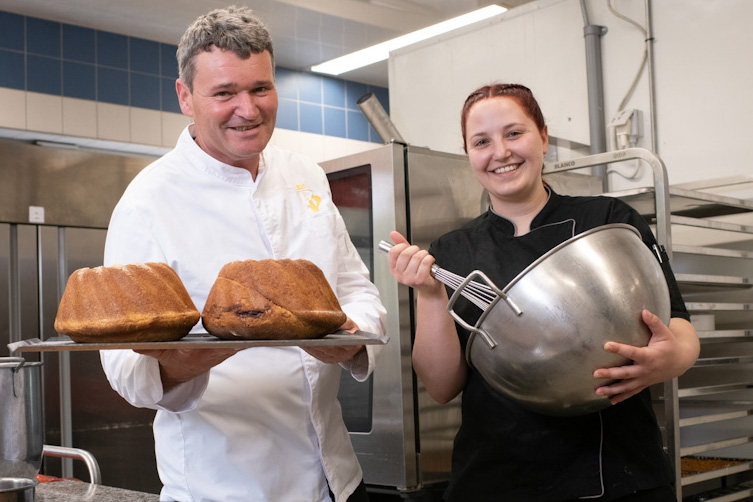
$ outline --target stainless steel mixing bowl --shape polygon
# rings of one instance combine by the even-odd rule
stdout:
[[[471,273],[453,295],[448,305],[449,312],[472,333],[465,352],[467,360],[492,387],[531,410],[547,415],[572,416],[598,411],[610,405],[608,399],[595,395],[595,389],[607,382],[593,378],[593,372],[598,368],[622,365],[629,361],[602,349],[607,340],[645,347],[651,334],[641,317],[642,310],[646,309],[657,315],[665,324],[669,322],[670,306],[668,287],[657,258],[642,241],[637,230],[627,224],[609,224],[580,234],[559,245],[530,265],[501,291],[480,271]],[[453,310],[456,300],[471,283],[478,284],[480,278],[496,292],[497,297],[474,326],[469,326]]]

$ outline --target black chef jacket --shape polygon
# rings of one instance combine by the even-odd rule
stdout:
[[[551,417],[526,410],[490,387],[474,368],[470,368],[462,399],[462,425],[455,439],[450,481],[444,498],[453,502],[560,502],[605,494],[595,500],[611,500],[637,491],[674,483],[674,476],[662,447],[662,441],[648,389],[621,403],[596,413],[573,417]],[[474,270],[482,270],[498,287],[503,287],[540,256],[574,235],[605,224],[626,223],[638,229],[644,241],[650,248],[656,241],[646,221],[626,203],[610,197],[569,197],[550,192],[549,201],[531,223],[531,232],[515,238],[513,224],[490,210],[461,228],[444,235],[432,244],[430,251],[439,266],[464,277]],[[690,319],[666,258],[662,266],[670,291],[672,316]],[[453,309],[471,325],[475,324],[481,310],[461,298]],[[466,345],[469,333],[457,325],[462,345]]]

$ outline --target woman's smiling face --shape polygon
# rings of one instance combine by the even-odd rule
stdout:
[[[542,174],[544,156],[548,148],[548,137],[546,126],[541,132],[514,97],[499,96],[480,100],[471,106],[466,122],[466,147],[472,170],[477,180],[489,193],[493,207],[508,202],[525,202],[543,189]]]

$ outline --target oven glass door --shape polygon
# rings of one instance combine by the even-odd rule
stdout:
[[[372,190],[371,169],[370,165],[363,165],[328,174],[333,200],[341,214],[351,238],[370,274],[370,280],[374,281],[373,272],[374,251],[372,245],[374,241],[373,230]],[[338,397],[342,408],[344,420],[349,432],[370,432],[372,428],[373,388],[373,379],[372,375],[365,382],[357,382],[348,372],[343,372]]]

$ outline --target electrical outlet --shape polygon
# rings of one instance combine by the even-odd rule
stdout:
[[[45,223],[45,208],[40,206],[29,206],[29,223]]]
[[[617,149],[623,149],[636,146],[639,140],[643,135],[643,124],[642,111],[635,109],[626,109],[618,112],[610,122],[609,126],[613,131]]]

